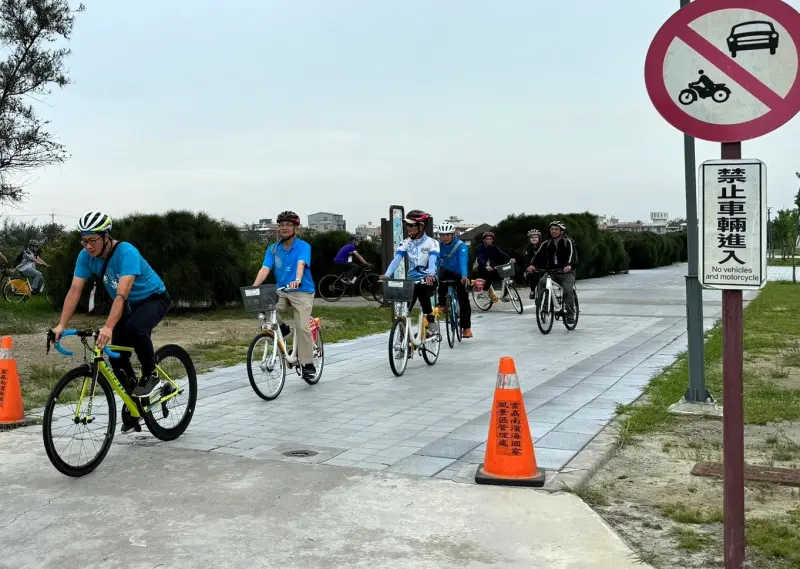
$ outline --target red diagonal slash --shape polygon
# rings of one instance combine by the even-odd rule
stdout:
[[[686,26],[677,36],[700,55],[706,59],[766,106],[773,110],[779,107],[783,102],[783,98],[766,85],[759,79],[748,71],[693,29]]]

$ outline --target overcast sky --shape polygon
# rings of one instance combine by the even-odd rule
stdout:
[[[86,209],[102,207],[114,215],[189,207],[242,224],[292,208],[307,222],[307,215],[321,210],[344,214],[349,228],[385,217],[392,202],[427,210],[439,219],[453,214],[472,222],[496,223],[511,212],[591,211],[628,220],[647,219],[651,211],[668,211],[672,218],[685,215],[682,134],[666,123],[649,102],[643,79],[644,58],[652,36],[679,5],[679,0],[639,1],[625,0],[541,2],[526,0],[140,0],[84,0],[88,10],[77,18],[68,64],[74,84],[53,93],[39,111],[73,155],[69,162],[32,173],[27,201],[13,213],[27,215],[56,212],[58,222],[70,224]],[[776,132],[743,144],[743,156],[764,159],[769,170],[769,204],[777,208],[789,206],[798,187],[800,116]],[[698,141],[696,162],[719,157],[719,145]]]

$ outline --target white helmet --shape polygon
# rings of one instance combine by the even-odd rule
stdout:
[[[112,228],[112,218],[103,212],[95,211],[90,211],[82,215],[78,221],[77,228],[82,234],[95,233],[101,233],[110,232]]]
[[[449,222],[444,222],[439,224],[437,229],[439,234],[446,233],[444,234],[455,233],[455,228],[453,224]]]

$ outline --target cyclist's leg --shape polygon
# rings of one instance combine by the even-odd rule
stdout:
[[[563,288],[563,297],[565,312],[568,319],[574,318],[574,292],[573,288],[575,283],[575,272],[570,272],[564,275],[554,275],[554,280]]]
[[[23,275],[31,279],[31,289],[32,293],[36,293],[40,290],[43,279],[42,273],[36,269],[32,267],[19,271]]]
[[[151,338],[152,331],[165,316],[170,306],[169,298],[166,294],[149,298],[131,305],[131,312],[126,327],[126,333],[131,340],[132,346],[140,363],[142,374],[138,385],[132,392],[133,396],[143,398],[148,397],[158,388],[160,381],[155,372],[155,360],[154,349]]]
[[[541,277],[538,282],[537,285],[537,305],[542,296],[542,294],[545,288],[547,279],[546,279],[545,275],[541,275]]]
[[[426,317],[429,325],[429,330],[432,332],[438,332],[433,315],[433,308],[431,300],[431,297],[434,291],[433,285],[430,286],[426,284],[416,284],[414,288],[414,296],[416,300],[418,300],[423,313]]]
[[[439,287],[437,296],[438,300],[437,305],[440,311],[446,310],[446,297],[448,292],[449,286],[443,285]],[[457,280],[458,276],[446,269],[441,269],[439,276],[440,280]]]
[[[347,278],[350,283],[354,282],[358,275],[360,271],[360,265],[354,262],[350,262],[345,264],[348,268]]]
[[[460,327],[467,335],[463,337],[472,337],[471,328],[471,304],[469,295],[464,284],[459,282],[456,289],[459,302],[459,311]]]
[[[538,285],[539,279],[540,281],[541,274],[536,272],[531,272],[527,274],[527,278],[530,289],[530,293],[529,298],[534,299],[534,291]]]
[[[308,327],[313,307],[314,295],[310,293],[298,292],[293,292],[286,295],[286,299],[292,307],[294,315],[293,320],[296,336],[298,360],[302,367],[303,375],[309,378],[313,377],[316,372],[315,366],[313,364],[313,345],[312,334]]]
[[[137,383],[134,370],[131,363],[131,352],[121,351],[119,358],[110,358],[109,361],[111,367],[117,377],[123,384],[130,395]],[[115,345],[132,347],[132,341],[128,334],[126,329],[130,313],[125,309],[122,315],[112,331],[112,335],[111,344]]]

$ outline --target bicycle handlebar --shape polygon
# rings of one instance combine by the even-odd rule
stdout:
[[[67,356],[71,356],[74,352],[64,349],[60,344],[62,338],[69,336],[77,336],[81,338],[93,337],[96,341],[97,332],[93,330],[81,330],[69,329],[64,331],[58,341],[55,340],[55,335],[52,330],[48,330],[47,341],[47,353],[49,353],[50,345],[52,343],[57,351],[63,355]],[[118,358],[122,355],[117,352],[110,350],[108,346],[104,346],[102,352],[110,358]]]
[[[558,268],[560,269],[534,269],[533,273],[534,272],[549,273],[556,274],[566,274],[564,270],[565,269]]]

